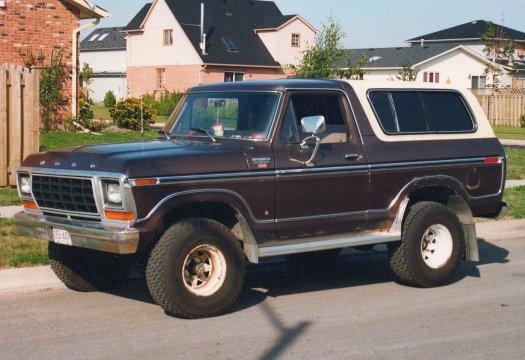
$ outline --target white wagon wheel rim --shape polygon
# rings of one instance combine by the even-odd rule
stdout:
[[[446,226],[439,224],[434,224],[429,227],[422,236],[421,247],[421,255],[426,265],[433,269],[437,269],[442,267],[448,262],[452,255],[453,247],[453,241],[451,233]]]
[[[226,274],[227,267],[225,258],[222,252],[216,247],[208,244],[204,244],[196,247],[186,256],[182,270],[183,281],[187,290],[198,296],[209,296],[218,291],[224,282]]]

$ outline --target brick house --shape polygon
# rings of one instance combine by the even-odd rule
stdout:
[[[68,99],[63,109],[64,114],[71,114],[76,115],[76,101],[78,89],[78,44],[80,31],[99,22],[101,18],[111,15],[105,10],[93,4],[87,0],[5,0],[0,2],[0,63],[8,63],[24,66],[29,62],[28,54],[33,54],[35,58],[34,66],[46,66],[49,62],[52,54],[64,48],[63,62],[71,72],[71,78],[64,86],[65,99]],[[95,18],[95,22],[80,26],[80,20]]]
[[[130,96],[138,96],[145,93],[157,94],[167,91],[183,91],[189,87],[199,84],[215,82],[282,78],[287,76],[286,65],[299,62],[303,52],[309,44],[313,44],[316,32],[315,28],[298,15],[283,15],[273,1],[247,0],[156,0],[142,8],[123,30],[127,39],[127,76]]]

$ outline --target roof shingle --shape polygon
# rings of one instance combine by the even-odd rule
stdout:
[[[121,32],[122,27],[111,27],[109,28],[98,28],[92,31],[86,38],[81,41],[80,46],[80,51],[121,50],[126,50],[126,43],[125,34]]]
[[[449,28],[417,37],[407,40],[407,42],[418,42],[423,39],[427,41],[434,41],[475,39],[479,39],[487,30],[488,26],[488,22],[484,20],[477,20]],[[503,26],[497,24],[493,24],[496,35],[503,32],[507,36],[515,41],[525,41],[525,33]]]

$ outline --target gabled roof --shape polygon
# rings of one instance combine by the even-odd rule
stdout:
[[[265,29],[275,29],[279,28],[285,24],[289,21],[296,17],[296,15],[282,15],[280,16],[273,16],[265,18],[258,23],[254,28],[254,30]]]
[[[126,43],[125,34],[121,32],[122,27],[110,27],[108,28],[98,28],[94,30],[85,38],[81,41],[80,46],[80,51],[90,51],[113,50],[126,50]]]
[[[254,32],[254,28],[265,19],[276,17],[284,17],[273,1],[247,0],[165,0],[168,6],[205,65],[206,64],[236,65],[251,66],[280,67],[280,63],[276,62],[258,35]],[[141,30],[147,21],[148,15],[154,8],[155,2],[143,7],[139,12],[123,30],[129,32]],[[206,36],[206,55],[203,55],[199,45],[201,41],[200,36],[200,14],[201,2],[205,4],[204,29]],[[235,47],[237,51],[228,51],[225,38],[229,38]]]
[[[316,29],[299,15],[284,15],[280,16],[274,16],[263,19],[253,30],[257,32],[258,31],[275,31],[280,29],[290,23],[296,19],[298,19],[302,22],[313,31],[316,32]]]
[[[122,27],[122,31],[132,31],[141,30],[144,21],[153,3],[149,3],[144,5],[141,9],[123,29]]]
[[[405,41],[409,43],[419,42],[423,39],[425,42],[429,41],[433,42],[438,41],[454,41],[475,40],[479,40],[482,35],[487,31],[488,26],[488,22],[484,20],[477,20],[460,25],[435,32],[413,38]],[[495,34],[499,34],[503,33],[508,37],[515,41],[521,42],[525,42],[525,33],[503,26],[493,23]]]
[[[431,60],[449,53],[456,50],[462,51],[484,63],[490,64],[490,61],[484,58],[484,57],[462,45],[440,44],[431,44],[433,45],[390,48],[364,49],[349,49],[348,51],[353,62],[365,55],[368,59],[361,67],[364,69],[401,69],[404,63],[409,63],[413,66],[420,66]],[[341,68],[345,65],[340,64]]]

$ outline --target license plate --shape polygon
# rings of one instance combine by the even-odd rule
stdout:
[[[71,237],[68,231],[66,230],[59,229],[53,228],[53,239],[55,243],[66,245],[72,245],[72,242]]]

